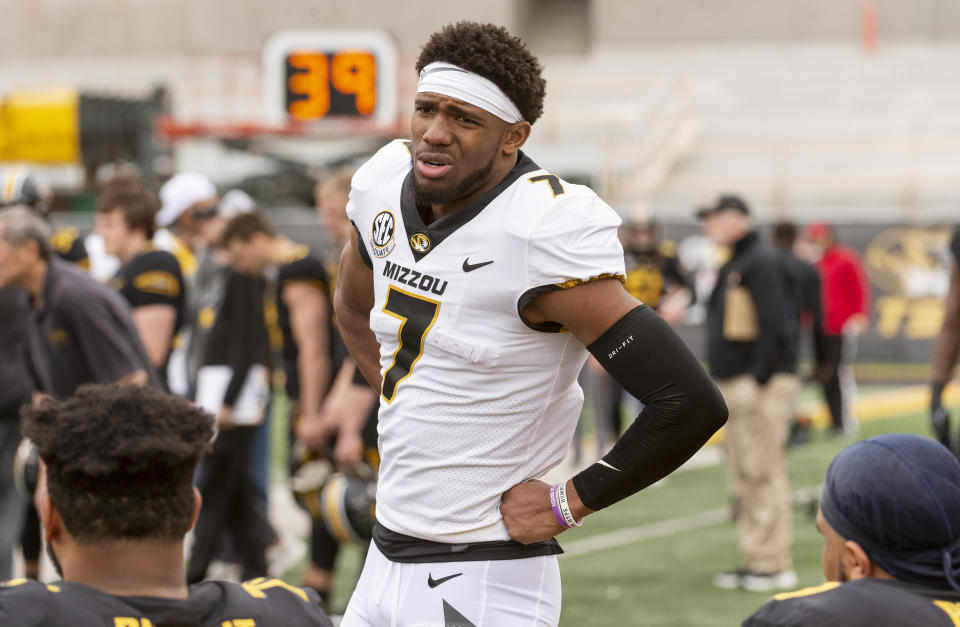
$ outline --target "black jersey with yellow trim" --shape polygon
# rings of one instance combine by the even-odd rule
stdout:
[[[845,583],[829,582],[822,585],[777,595],[742,623],[744,627],[894,627],[921,625],[928,627],[960,627],[960,593],[950,589],[932,588],[886,579],[864,578]]]
[[[658,246],[649,250],[625,250],[625,261],[627,273],[624,285],[626,290],[634,297],[656,310],[659,306],[661,299],[666,292],[675,287],[690,287],[677,258],[677,245],[671,241],[664,241]]]
[[[286,378],[287,394],[293,399],[299,399],[299,385],[297,361],[299,352],[293,334],[290,318],[290,312],[284,298],[284,289],[292,283],[306,283],[313,286],[323,294],[328,308],[328,332],[332,332],[332,306],[329,296],[330,291],[328,275],[322,261],[307,245],[298,244],[290,252],[282,265],[277,268],[276,292],[275,299],[278,325],[283,337],[283,346],[282,353]],[[332,364],[334,373],[339,364]]]
[[[79,583],[63,582],[48,584],[22,579],[0,584],[0,626],[5,627],[152,627],[318,627],[331,627],[332,623],[322,609],[322,603],[314,590],[297,588],[277,579],[260,578],[240,584],[218,581],[204,582],[190,586],[188,599],[174,599],[142,596],[130,597],[114,596]]]
[[[170,349],[172,351],[177,334],[184,324],[186,315],[186,287],[179,260],[170,252],[150,248],[134,256],[119,269],[110,283],[124,298],[133,310],[141,307],[153,305],[167,305],[174,308],[176,315]],[[166,367],[162,367],[160,376],[165,380]]]
[[[119,269],[111,283],[124,297],[133,309],[144,306],[157,304],[173,306],[177,312],[178,328],[183,317],[185,298],[185,284],[179,263],[172,253],[161,250],[149,250],[137,254]]]

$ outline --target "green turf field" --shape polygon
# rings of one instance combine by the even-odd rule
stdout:
[[[711,586],[712,573],[738,566],[735,528],[729,518],[724,466],[716,465],[675,473],[665,481],[621,503],[589,517],[582,528],[566,531],[559,539],[569,553],[559,558],[563,579],[563,612],[560,625],[566,627],[737,625],[766,600],[767,595],[740,591],[720,591]],[[814,431],[809,444],[791,450],[789,459],[794,490],[802,493],[795,508],[793,556],[802,587],[820,583],[820,537],[814,527],[815,504],[811,500],[832,457],[852,439],[830,439],[821,431]],[[928,434],[926,414],[913,413],[862,423],[860,439],[882,432],[901,431]],[[339,576],[332,607],[343,607],[348,599],[359,567],[360,554],[356,548],[347,547],[341,554],[338,564]],[[288,581],[298,582],[302,566],[286,574]],[[592,548],[587,541],[604,541],[609,548]]]
[[[727,521],[656,538],[561,558],[564,609],[560,625],[581,627],[621,625],[681,626],[736,625],[766,600],[765,594],[714,589],[710,581],[713,572],[737,566],[735,526]],[[645,525],[658,521],[670,521],[727,505],[724,469],[718,466],[676,473],[661,486],[657,486],[589,518],[583,528],[567,532],[560,538],[565,545],[617,527]],[[814,525],[812,504],[795,507],[793,554],[801,588],[823,581],[819,565],[821,542]],[[791,451],[790,462],[794,490],[818,486],[832,457],[851,440],[827,439],[818,431],[809,445]],[[861,437],[892,431],[927,433],[926,416],[918,414],[863,423]]]

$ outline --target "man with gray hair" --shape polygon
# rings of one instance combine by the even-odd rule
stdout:
[[[26,207],[14,207],[0,211],[0,288],[14,285],[24,290],[29,311],[26,331],[29,373],[37,389],[57,399],[68,398],[81,384],[93,382],[119,382],[156,385],[160,382],[148,359],[131,318],[129,308],[118,294],[53,255],[49,244],[50,228],[44,220]]]

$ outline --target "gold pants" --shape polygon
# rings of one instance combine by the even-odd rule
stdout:
[[[792,494],[786,462],[786,443],[790,411],[800,387],[799,379],[793,374],[777,373],[765,385],[761,385],[749,374],[719,381],[717,385],[728,406],[729,416],[726,428],[727,463],[734,495],[739,499],[740,507],[737,522],[740,551],[747,569],[756,572],[773,573],[792,569],[790,550],[792,531]]]

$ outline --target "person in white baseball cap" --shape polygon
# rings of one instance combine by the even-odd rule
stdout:
[[[161,207],[156,219],[159,228],[154,240],[155,245],[159,248],[168,250],[178,257],[185,276],[192,276],[196,268],[194,253],[199,243],[200,233],[196,213],[215,208],[219,201],[216,188],[209,178],[202,174],[194,172],[183,172],[174,176],[161,187],[160,193]]]
[[[174,176],[162,186],[160,192],[161,208],[156,218],[158,228],[152,241],[156,248],[170,252],[176,257],[180,265],[182,275],[192,283],[197,270],[196,250],[202,246],[201,224],[196,215],[217,208],[219,200],[216,188],[209,178],[202,174],[194,172],[183,172]],[[186,395],[189,391],[189,374],[185,347],[189,342],[187,330],[175,342],[175,347],[170,356],[167,378],[170,390],[177,394]]]

